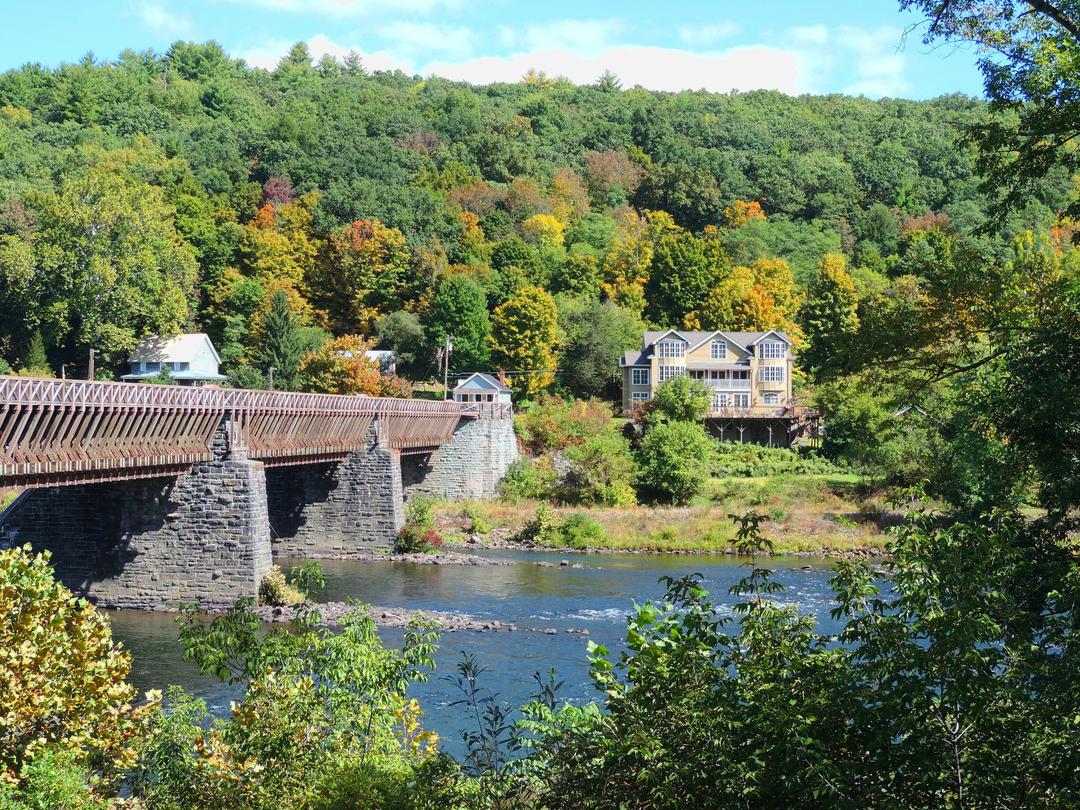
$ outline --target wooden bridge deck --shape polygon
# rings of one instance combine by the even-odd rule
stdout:
[[[464,403],[200,387],[186,387],[0,376],[0,486],[41,486],[175,474],[195,463],[214,459],[212,443],[221,423],[227,425],[229,449],[272,466],[339,459],[364,447],[371,424],[376,424],[382,442],[404,453],[428,451],[449,441],[460,419],[486,415]]]

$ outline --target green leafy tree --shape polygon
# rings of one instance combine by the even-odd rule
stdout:
[[[443,278],[429,307],[425,320],[429,355],[433,356],[435,348],[443,345],[447,335],[451,335],[453,346],[450,366],[453,371],[473,371],[486,369],[489,365],[491,356],[490,338],[491,334],[491,322],[489,317],[485,290],[478,282],[463,274],[454,274]]]
[[[846,270],[844,257],[839,254],[829,254],[821,259],[817,278],[810,291],[801,313],[803,329],[809,345],[802,351],[801,360],[804,365],[819,375],[826,375],[840,368],[844,362],[844,353],[851,339],[859,329],[857,306],[858,302],[854,285]]]
[[[714,442],[706,433],[702,425],[694,422],[674,421],[653,426],[647,432],[637,452],[638,484],[641,489],[660,500],[675,504],[687,502],[700,491],[709,476],[709,468]]]
[[[680,327],[686,315],[702,306],[709,294],[721,279],[726,267],[726,258],[718,242],[713,239],[699,239],[689,232],[679,229],[667,231],[656,240],[648,280],[645,287],[646,313],[652,322]]]
[[[646,325],[636,313],[612,303],[560,297],[558,301],[559,323],[562,335],[559,365],[561,370],[560,382],[577,397],[616,397],[619,383],[619,361],[625,351],[639,345]]]
[[[400,310],[381,317],[376,323],[376,332],[380,346],[393,351],[398,373],[413,379],[425,376],[433,367],[433,359],[428,356],[427,350],[428,346],[424,328],[416,314],[405,310]]]
[[[519,394],[534,395],[550,386],[555,377],[557,338],[557,306],[551,295],[539,287],[525,287],[495,310],[492,323],[492,359],[497,369],[517,372],[513,378],[513,386]]]
[[[712,399],[712,393],[704,383],[684,375],[669,380],[659,387],[651,404],[651,413],[671,422],[701,422],[708,413]]]

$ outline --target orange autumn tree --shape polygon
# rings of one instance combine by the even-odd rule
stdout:
[[[411,385],[405,380],[394,375],[384,375],[380,370],[378,363],[368,358],[365,353],[372,345],[359,335],[345,335],[326,342],[321,348],[305,355],[300,362],[297,381],[297,388],[304,392],[395,397],[404,398],[411,396]]]
[[[759,202],[752,201],[735,200],[732,205],[725,208],[723,212],[724,224],[729,228],[738,228],[753,219],[767,219]]]

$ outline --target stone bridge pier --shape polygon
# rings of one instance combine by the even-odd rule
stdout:
[[[288,556],[345,558],[359,556],[378,548],[390,549],[404,521],[400,450],[388,447],[379,437],[377,426],[373,425],[368,432],[364,449],[347,454],[345,460],[275,467],[267,470],[268,515],[275,553]]]
[[[256,597],[259,582],[272,566],[264,464],[228,447],[228,419],[223,419],[211,441],[213,459],[197,463],[181,474],[27,490],[0,523],[0,540],[7,545],[29,544],[36,551],[50,550],[57,577],[77,594],[108,607],[163,609],[188,601],[211,607],[229,606],[240,596]]]

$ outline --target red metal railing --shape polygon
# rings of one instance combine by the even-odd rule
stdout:
[[[59,483],[168,474],[191,464],[212,459],[211,440],[224,419],[228,429],[229,447],[271,464],[300,463],[314,459],[338,458],[363,447],[371,424],[377,420],[380,436],[389,446],[404,450],[436,447],[450,440],[461,417],[474,418],[479,414],[464,414],[461,403],[249,390],[42,379],[0,376],[0,485],[53,482]]]

